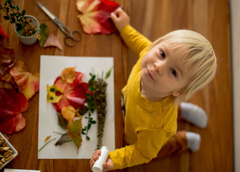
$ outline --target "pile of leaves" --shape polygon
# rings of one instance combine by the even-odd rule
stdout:
[[[0,103],[0,130],[2,133],[9,134],[22,130],[26,125],[26,119],[21,113],[27,110],[28,106],[28,100],[39,91],[39,73],[33,74],[29,72],[28,67],[23,61],[18,61],[15,57],[15,53],[14,49],[0,46]]]
[[[97,123],[92,116],[95,110],[97,110],[98,118],[98,139],[100,140],[97,145],[101,145],[103,133],[103,128],[105,119],[106,111],[106,90],[107,84],[103,78],[96,79],[96,76],[90,73],[91,79],[86,83],[82,81],[83,73],[75,71],[75,67],[70,67],[62,70],[61,75],[56,78],[52,86],[47,85],[47,101],[51,102],[57,113],[58,117],[58,124],[67,132],[63,134],[62,133],[60,138],[55,145],[61,145],[69,141],[73,141],[78,150],[81,145],[82,141],[81,134],[86,136],[86,140],[90,140],[88,133],[92,125]],[[83,127],[81,123],[83,114],[88,120],[87,125]],[[109,77],[111,73],[111,69],[106,73],[105,80]]]
[[[119,4],[113,1],[105,0],[77,0],[76,4],[77,8],[81,14],[78,17],[83,27],[83,29],[86,33],[91,34],[101,33],[102,34],[109,34],[115,31],[116,30],[112,21],[110,17],[111,12],[114,12],[119,6]]]

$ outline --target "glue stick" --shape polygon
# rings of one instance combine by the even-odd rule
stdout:
[[[102,172],[103,169],[102,164],[107,160],[109,152],[109,148],[107,146],[103,146],[101,149],[101,154],[100,156],[93,166],[92,169],[93,172]]]

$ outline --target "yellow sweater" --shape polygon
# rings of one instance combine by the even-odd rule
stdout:
[[[122,92],[124,99],[125,110],[124,119],[124,139],[128,146],[110,152],[109,155],[112,160],[114,164],[114,169],[120,169],[146,163],[155,158],[162,147],[167,141],[169,137],[175,134],[177,129],[177,108],[178,107],[174,106],[172,98],[168,97],[160,101],[151,101],[143,97],[140,92],[140,82],[141,62],[144,56],[148,51],[148,47],[152,44],[149,40],[139,33],[129,25],[123,28],[120,34],[127,45],[138,55],[139,55],[139,59],[133,68],[129,77],[127,84],[123,89]]]

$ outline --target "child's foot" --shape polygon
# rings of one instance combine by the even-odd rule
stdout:
[[[187,121],[191,123],[192,123],[200,128],[205,128],[207,126],[208,118],[205,111],[201,108],[196,105],[189,103],[182,102],[180,105],[181,107],[181,117]]]
[[[201,142],[201,136],[199,134],[192,132],[186,132],[186,136],[188,145],[188,148],[193,152],[195,152],[199,150]]]

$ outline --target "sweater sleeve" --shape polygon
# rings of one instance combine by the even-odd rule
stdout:
[[[167,138],[167,132],[157,129],[146,129],[148,130],[144,130],[138,131],[137,136],[137,141],[135,144],[124,147],[116,150],[109,153],[109,156],[112,160],[114,164],[114,169],[121,169],[149,162],[151,160],[156,157],[161,148],[166,142],[169,138],[168,136]]]
[[[128,47],[137,55],[139,55],[141,51],[145,50],[150,46],[152,42],[148,39],[133,28],[132,26],[128,25],[122,29],[120,33],[122,38]]]

